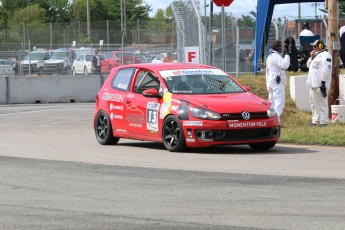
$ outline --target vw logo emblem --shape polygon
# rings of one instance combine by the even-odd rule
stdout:
[[[242,112],[242,115],[243,119],[248,120],[250,119],[250,113],[246,111]]]

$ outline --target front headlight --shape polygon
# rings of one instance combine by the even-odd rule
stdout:
[[[270,107],[267,111],[267,115],[270,119],[271,118],[277,115],[275,109]]]
[[[208,110],[196,107],[190,107],[190,111],[193,117],[201,119],[205,119],[218,120],[221,118],[221,115],[218,113]]]

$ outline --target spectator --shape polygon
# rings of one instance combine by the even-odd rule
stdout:
[[[96,74],[97,76],[97,74],[101,75],[101,60],[99,55],[98,54],[99,51],[97,49],[94,51],[94,55],[92,60],[92,64],[94,68],[94,74]]]
[[[342,26],[340,29],[340,44],[341,42],[340,57],[342,62],[342,66],[344,69],[345,65],[345,32],[344,34],[345,30],[345,26]]]
[[[172,55],[171,52],[168,52],[166,57],[165,60],[166,63],[172,63],[173,61]]]
[[[254,53],[254,49],[252,46],[251,48],[247,58],[245,59],[246,63],[249,68],[249,71],[253,71],[253,67]]]
[[[290,58],[288,54],[285,54],[284,58],[282,58],[281,54],[283,47],[283,43],[280,41],[274,41],[272,44],[271,52],[267,58],[266,63],[266,86],[269,93],[269,97],[268,99],[271,104],[271,107],[274,108],[279,118],[279,120],[285,106],[285,97],[286,77],[285,70],[289,67],[290,63]]]
[[[322,40],[316,40],[313,44],[312,42],[313,49],[310,54],[310,58],[308,59],[307,66],[309,69],[308,77],[306,82],[306,86],[310,88],[309,95],[311,107],[312,115],[312,122],[306,125],[309,126],[315,126],[319,121],[321,126],[326,126],[328,123],[328,107],[327,88],[329,88],[331,82],[332,68],[332,58],[331,54],[326,51],[325,46]]]
[[[309,23],[305,22],[306,23],[303,23],[302,29],[304,29],[300,32],[300,36],[314,36],[314,33],[310,30],[310,26]]]

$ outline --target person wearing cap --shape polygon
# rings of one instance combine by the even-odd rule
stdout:
[[[310,29],[309,23],[305,22],[302,27],[303,30],[300,32],[300,36],[314,36],[314,34]]]
[[[309,68],[308,77],[306,82],[306,86],[310,88],[309,97],[311,106],[312,116],[312,122],[306,125],[311,126],[316,126],[319,122],[321,126],[327,126],[329,121],[328,116],[328,106],[327,89],[330,87],[332,71],[332,58],[331,54],[326,51],[324,42],[321,40],[317,40],[312,43],[313,49],[310,54],[310,57],[307,62],[307,67]]]
[[[289,55],[285,52],[284,59],[281,55],[283,48],[283,43],[280,41],[273,41],[271,51],[266,61],[266,85],[269,95],[268,99],[271,104],[271,107],[274,108],[277,114],[280,118],[285,106],[285,97],[286,75],[285,71],[290,65],[290,59]]]

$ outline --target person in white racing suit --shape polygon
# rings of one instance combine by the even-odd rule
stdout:
[[[280,53],[282,53],[283,45],[282,41],[274,41],[272,44],[271,52],[267,58],[266,63],[266,85],[269,95],[268,99],[272,106],[275,110],[279,118],[279,120],[285,106],[285,95],[286,79],[286,75],[285,70],[289,67],[290,63],[290,58],[288,54],[285,54],[283,59]]]
[[[309,69],[308,77],[306,82],[306,86],[310,88],[310,94],[309,92],[312,115],[312,122],[307,126],[316,126],[319,122],[321,126],[327,125],[329,121],[328,116],[329,111],[328,106],[327,89],[329,89],[331,83],[332,67],[332,55],[325,50],[325,45],[322,40],[317,40],[311,44],[313,46],[313,50],[311,52],[310,57],[307,62],[307,66]]]

